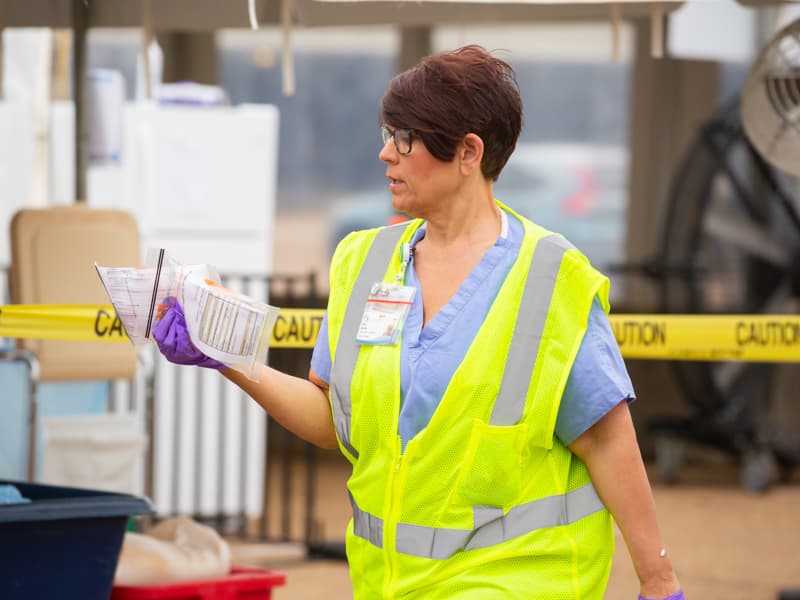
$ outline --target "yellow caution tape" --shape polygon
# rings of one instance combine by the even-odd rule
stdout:
[[[74,341],[129,341],[113,306],[81,305],[0,305],[0,337],[32,339],[52,339]]]
[[[30,339],[49,339],[73,341],[130,341],[112,305],[0,305],[0,337]],[[293,348],[313,348],[324,314],[324,309],[281,309],[273,329],[270,347]]]
[[[325,313],[325,309],[289,309],[285,308],[280,310],[274,326],[270,343],[270,348],[313,348]]]
[[[623,356],[627,358],[703,361],[791,362],[800,362],[800,315],[632,315],[610,315],[611,325]]]
[[[610,316],[611,327],[625,358],[705,361],[800,362],[800,315],[663,315],[622,314]],[[56,339],[78,341],[128,341],[127,336],[112,306],[54,305],[0,305],[0,337],[34,339]],[[270,348],[312,348],[318,335],[325,309],[283,308],[280,312],[273,329]]]

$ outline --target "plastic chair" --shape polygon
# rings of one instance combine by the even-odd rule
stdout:
[[[11,302],[15,304],[108,304],[108,299],[94,269],[94,264],[137,266],[141,260],[138,229],[134,218],[124,211],[91,209],[81,205],[40,209],[22,209],[15,214],[10,224],[11,262],[9,273],[9,289]],[[134,379],[138,355],[133,345],[55,340],[17,340],[17,353],[3,358],[28,361],[32,365],[38,364],[38,379],[35,365],[29,368],[31,383],[28,458],[28,479],[34,481],[36,465],[36,436],[39,410],[35,385],[40,382]]]

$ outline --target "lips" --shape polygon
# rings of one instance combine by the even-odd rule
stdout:
[[[402,185],[404,184],[404,181],[400,179],[396,179],[392,177],[387,175],[387,179],[389,180],[389,188],[393,191],[397,189]]]

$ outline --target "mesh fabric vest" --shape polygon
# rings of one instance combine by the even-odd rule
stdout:
[[[585,331],[593,298],[598,295],[607,311],[608,280],[590,266],[585,257],[561,238],[522,218],[526,234],[518,256],[427,427],[409,441],[402,453],[398,429],[400,405],[400,346],[357,346],[354,333],[367,299],[368,287],[378,279],[392,283],[401,268],[400,246],[410,240],[422,221],[351,234],[338,247],[331,266],[331,289],[328,309],[329,341],[333,365],[331,373],[331,404],[340,447],[354,468],[347,484],[355,512],[347,531],[347,552],[355,598],[516,598],[554,600],[602,599],[614,550],[612,520],[596,494],[584,464],[554,437],[554,426],[562,393]]]

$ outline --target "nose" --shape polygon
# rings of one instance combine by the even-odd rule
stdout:
[[[394,141],[391,137],[382,147],[379,153],[379,160],[389,163],[392,162],[396,162],[398,156],[396,150],[394,143]]]

